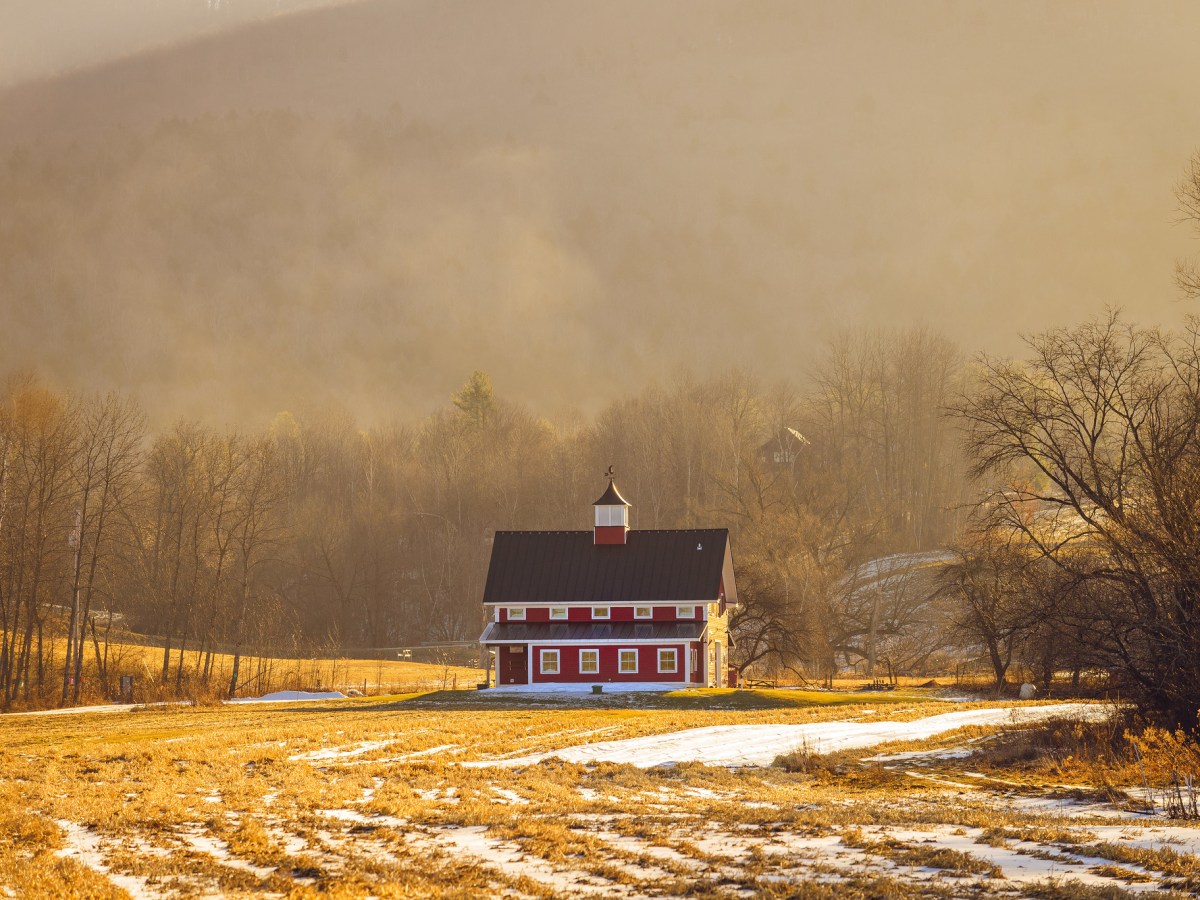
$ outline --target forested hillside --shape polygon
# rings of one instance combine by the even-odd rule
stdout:
[[[578,407],[585,415],[672,373],[751,366],[766,378],[802,379],[838,329],[935,325],[966,348],[1016,352],[1016,336],[1137,299],[1148,321],[1176,321],[1169,270],[1188,240],[1172,223],[1170,190],[1200,128],[1200,110],[1183,88],[1194,80],[1187,29],[1117,10],[1097,11],[1081,26],[1070,8],[879,8],[866,17],[855,4],[756,3],[750,12],[711,2],[568,4],[524,1],[457,8],[418,0],[361,0],[256,21],[0,89],[0,355],[8,367],[32,367],[62,389],[136,390],[157,430],[181,414],[261,429],[278,409],[334,400],[366,425],[426,415],[476,367],[490,371],[509,397],[550,413]],[[1114,49],[1153,60],[1113,80]],[[193,25],[208,3],[182,3]],[[241,15],[222,3],[212,25]]]

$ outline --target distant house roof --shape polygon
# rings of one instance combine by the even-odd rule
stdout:
[[[589,622],[545,623],[498,622],[490,623],[480,639],[484,643],[516,643],[565,641],[573,643],[586,642],[684,641],[700,640],[707,625],[702,621],[689,622],[621,622],[605,623]]]
[[[761,459],[767,464],[790,464],[797,460],[800,449],[812,443],[802,433],[792,427],[786,427],[779,430],[775,435],[760,446],[758,452]]]
[[[624,545],[596,545],[592,531],[500,531],[495,534],[483,602],[487,604],[567,604],[600,605],[642,603],[673,604],[716,601],[723,583],[728,603],[737,603],[727,529],[695,529],[687,530],[631,530]]]

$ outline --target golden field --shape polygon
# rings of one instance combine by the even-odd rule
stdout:
[[[287,896],[388,897],[528,896],[874,897],[957,896],[1113,897],[1147,885],[1191,894],[1200,889],[1197,823],[1138,815],[1139,803],[1113,786],[1138,780],[1132,762],[1091,758],[1083,749],[1101,726],[1068,726],[1054,741],[1081,754],[1024,752],[1033,730],[967,728],[929,741],[821,756],[798,753],[772,767],[732,769],[688,763],[656,768],[555,761],[506,768],[506,757],[713,725],[916,719],[961,708],[914,690],[875,695],[780,690],[557,697],[441,692],[315,703],[153,707],[107,713],[15,714],[0,718],[0,890],[31,897]],[[884,751],[928,754],[877,761]]]

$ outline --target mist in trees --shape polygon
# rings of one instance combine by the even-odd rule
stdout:
[[[484,623],[480,601],[494,530],[587,528],[601,473],[612,463],[633,506],[634,528],[724,526],[732,529],[743,603],[735,615],[739,662],[822,675],[861,657],[905,667],[918,659],[895,649],[929,624],[886,591],[865,595],[855,569],[878,554],[934,549],[951,537],[964,486],[952,432],[939,411],[961,375],[960,355],[943,337],[914,330],[849,336],[833,345],[809,384],[765,384],[736,369],[704,378],[685,374],[612,403],[592,420],[552,421],[502,397],[485,372],[474,372],[441,409],[421,421],[362,428],[345,412],[281,413],[261,433],[219,430],[188,420],[152,435],[132,398],[64,395],[26,376],[13,378],[5,388],[0,426],[0,614],[4,628],[0,675],[6,703],[34,701],[56,683],[60,703],[78,698],[86,652],[104,680],[103,639],[126,632],[151,636],[162,649],[156,678],[179,692],[214,678],[214,654],[232,654],[233,674],[222,694],[239,690],[238,660],[246,653],[289,656],[474,639]]]

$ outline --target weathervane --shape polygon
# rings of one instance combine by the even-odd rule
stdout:
[[[605,473],[606,477],[611,481],[615,479],[615,474],[613,465],[610,465]]]

